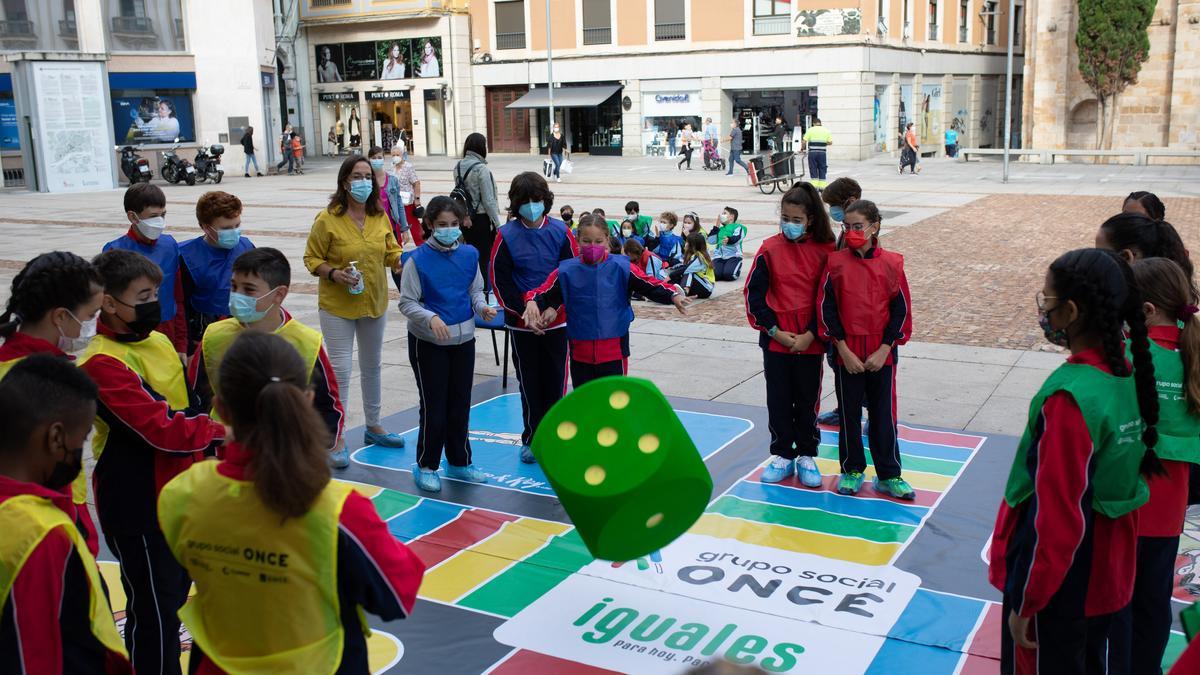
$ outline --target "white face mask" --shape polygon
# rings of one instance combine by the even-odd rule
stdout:
[[[81,321],[68,311],[68,315],[80,325],[79,337],[68,337],[62,331],[61,326],[59,329],[60,335],[57,342],[59,350],[69,353],[77,353],[86,349],[97,332],[97,326],[98,316],[85,321]]]
[[[721,223],[726,224],[729,222],[729,216],[726,214],[722,213],[719,218]]]
[[[393,166],[397,166],[401,164],[403,160],[401,156],[393,156],[392,159],[392,164]]]
[[[666,233],[671,231],[672,227],[668,223],[664,222],[658,222],[658,228],[660,233]]]
[[[161,235],[165,229],[165,218],[162,216],[158,216],[143,220],[139,219],[136,227],[139,233],[146,238],[152,241],[156,241]]]

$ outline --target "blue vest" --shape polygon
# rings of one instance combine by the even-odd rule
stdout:
[[[168,322],[176,316],[175,289],[179,263],[179,247],[176,241],[171,235],[163,233],[153,245],[146,245],[127,234],[104,245],[103,251],[115,249],[129,250],[143,255],[151,260],[161,269],[163,276],[159,289],[159,300],[161,312],[161,322]],[[229,312],[226,306],[225,313]]]
[[[521,292],[525,293],[539,287],[559,265],[561,250],[568,237],[568,230],[561,220],[550,218],[543,227],[535,229],[527,228],[519,219],[508,222],[499,229],[514,262],[514,281]]]
[[[422,291],[422,306],[435,313],[448,325],[455,325],[472,319],[474,312],[469,290],[475,276],[479,273],[478,262],[479,255],[477,249],[470,245],[460,244],[454,251],[439,251],[426,242],[411,254],[420,279]]]
[[[606,260],[596,265],[587,265],[577,258],[564,261],[558,267],[560,284],[564,302],[570,320],[567,326],[568,337],[576,340],[596,340],[622,337],[627,334],[633,315],[629,300],[630,261],[626,256],[610,254]]]
[[[242,254],[254,248],[254,244],[243,235],[233,249],[224,249],[209,245],[202,236],[179,245],[179,254],[194,283],[189,303],[194,310],[203,314],[218,316],[229,316],[229,300],[233,261]]]
[[[682,256],[682,247],[683,239],[679,236],[673,233],[665,233],[660,236],[658,248],[654,251],[660,257],[664,259],[674,259],[679,260]]]

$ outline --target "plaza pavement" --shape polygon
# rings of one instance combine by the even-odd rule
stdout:
[[[1040,341],[1032,299],[1048,259],[1073,246],[1088,245],[1102,217],[1118,210],[1121,198],[1133,189],[1150,189],[1167,199],[1168,214],[1194,250],[1200,250],[1200,166],[1041,165],[1014,163],[1009,184],[999,183],[1000,163],[926,159],[921,176],[898,176],[892,159],[879,159],[831,166],[830,178],[847,174],[859,180],[885,213],[885,246],[904,252],[916,306],[915,340],[903,349],[898,384],[901,422],[990,433],[1021,434],[1030,396],[1063,357]],[[745,325],[740,282],[724,282],[713,299],[695,304],[690,318],[672,316],[673,309],[638,305],[631,338],[630,374],[651,378],[669,395],[763,406],[764,387],[757,333]],[[736,207],[750,230],[747,255],[777,229],[779,194],[765,196],[739,176],[704,171],[696,160],[692,172],[675,170],[674,162],[661,158],[578,157],[574,174],[554,185],[556,207],[570,203],[578,213],[597,206],[619,215],[627,199],[639,200],[645,213],[697,211],[710,223],[725,204]],[[0,296],[6,297],[12,277],[29,258],[40,252],[64,248],[88,257],[126,229],[119,190],[95,193],[47,195],[16,191],[0,191]],[[317,327],[315,283],[301,265],[307,229],[332,190],[337,163],[319,157],[308,162],[305,175],[245,179],[234,166],[219,188],[237,194],[244,201],[243,230],[257,245],[281,248],[292,262],[294,284],[286,306],[298,319]],[[415,406],[419,400],[407,358],[404,321],[391,303],[384,352],[384,416]],[[164,185],[168,200],[168,231],[182,241],[200,233],[193,216],[196,199],[213,185]],[[453,158],[418,158],[424,200],[451,190]],[[521,170],[540,170],[540,157],[494,155],[489,160],[503,196],[510,178]],[[476,383],[499,375],[487,332],[479,334]],[[354,381],[350,383],[349,427],[363,423],[356,365]],[[835,406],[831,377],[827,372],[823,409]]]

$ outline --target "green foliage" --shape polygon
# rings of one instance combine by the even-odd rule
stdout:
[[[1079,22],[1075,39],[1079,54],[1079,71],[1083,79],[1102,101],[1124,90],[1128,84],[1136,83],[1141,66],[1148,58],[1150,48],[1148,30],[1155,8],[1156,0],[1079,0]]]

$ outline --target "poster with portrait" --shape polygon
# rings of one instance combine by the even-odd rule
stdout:
[[[377,59],[375,42],[343,43],[344,65],[343,77],[347,81],[355,81],[374,80],[378,79],[378,72],[379,64]]]
[[[317,82],[322,83],[334,83],[344,81],[344,64],[343,45],[336,44],[320,44],[315,47],[315,51],[317,67]]]
[[[411,46],[410,77],[425,78],[434,78],[441,77],[442,49],[440,36],[418,38],[411,40]]]
[[[112,109],[114,124],[114,138],[118,144],[154,144],[173,143],[176,138],[185,142],[195,140],[191,99],[186,92],[179,90],[113,90],[112,95]]]
[[[376,58],[379,64],[378,79],[383,80],[398,80],[413,77],[409,70],[409,65],[411,58],[411,48],[410,41],[406,39],[375,42]]]

